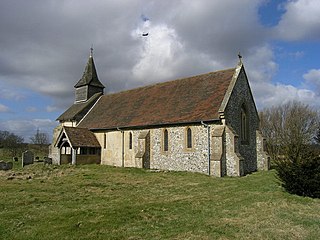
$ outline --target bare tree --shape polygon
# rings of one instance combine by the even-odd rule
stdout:
[[[24,140],[23,138],[7,131],[0,131],[0,147],[4,148],[9,153],[11,157],[17,156],[18,153],[22,152],[24,147],[25,147]]]
[[[5,141],[10,134],[8,131],[0,131],[0,148],[3,148],[5,144]]]
[[[314,139],[317,144],[320,144],[320,121],[318,124],[318,128],[316,133],[316,137],[315,135]]]
[[[48,134],[38,131],[40,130],[38,128],[36,134],[32,137],[30,139],[33,144],[42,145],[40,146],[44,145],[48,145],[49,143],[49,138]]]
[[[295,101],[289,103],[267,109],[260,113],[261,129],[267,141],[267,150],[274,161],[280,155],[289,156],[294,159],[298,159],[303,148],[313,142],[318,130],[319,117],[318,113],[307,105]]]

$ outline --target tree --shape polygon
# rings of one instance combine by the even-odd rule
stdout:
[[[6,139],[10,134],[8,131],[0,131],[0,148],[3,148],[5,144],[6,143],[4,143]]]
[[[314,139],[318,145],[319,143],[320,145],[320,123],[319,121],[317,132],[316,133],[316,137],[315,135]]]
[[[266,139],[267,149],[273,160],[274,166],[277,171],[277,175],[283,188],[290,193],[297,194],[303,196],[316,197],[320,198],[320,157],[310,148],[319,135],[319,116],[318,112],[312,109],[307,105],[297,102],[291,102],[289,103],[267,109],[260,113],[261,129]]]
[[[38,131],[40,130],[38,128],[36,134],[32,137],[30,139],[33,144],[42,145],[40,146],[44,145],[48,145],[49,143],[49,138],[48,134]]]
[[[17,156],[17,154],[23,150],[24,146],[24,141],[23,137],[21,137],[7,131],[0,131],[0,147],[4,148],[7,152],[8,151],[11,157]]]
[[[272,159],[275,160],[281,155],[294,159],[298,159],[300,156],[304,147],[311,144],[314,140],[318,129],[319,117],[318,113],[307,105],[294,101],[279,106],[266,109],[260,113],[261,128],[262,132],[266,139],[267,149]]]
[[[301,157],[298,159],[291,159],[290,157],[285,159],[278,159],[276,162],[275,168],[277,171],[277,176],[283,188],[288,192],[292,194],[296,194],[302,196],[306,196],[314,198],[320,198],[320,157],[307,147],[302,150]]]

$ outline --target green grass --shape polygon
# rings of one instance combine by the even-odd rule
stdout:
[[[34,158],[39,157],[39,160],[44,160],[44,157],[48,156],[49,151],[49,147],[47,145],[41,146],[33,144],[27,144],[25,149],[20,149],[18,154],[15,156],[18,157],[18,161],[13,161],[13,158],[8,150],[9,149],[0,148],[0,161],[11,162],[13,162],[13,167],[14,169],[18,169],[22,167],[22,153],[27,150],[28,150],[34,153]]]
[[[180,172],[153,172],[140,169],[118,168],[95,165],[71,166],[45,166],[38,164],[7,172],[0,172],[0,239],[131,239],[320,239],[320,199],[305,198],[285,193],[279,186],[274,171],[256,173],[240,178],[215,178],[200,174]]]

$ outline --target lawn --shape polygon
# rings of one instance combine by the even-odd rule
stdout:
[[[39,163],[22,169],[17,167],[12,171],[0,172],[0,239],[98,239],[320,239],[320,199],[305,198],[285,193],[277,182],[274,171],[256,173],[240,178],[216,178],[194,173],[178,172],[157,172],[140,169],[118,168],[95,165],[69,166],[46,166]]]

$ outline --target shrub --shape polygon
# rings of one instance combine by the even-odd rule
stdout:
[[[305,153],[301,154],[300,157],[290,157],[283,159],[279,159],[275,161],[275,167],[277,171],[277,176],[280,181],[282,186],[286,191],[290,193],[295,194],[302,196],[306,196],[314,198],[320,198],[320,156],[313,153],[305,151]]]

